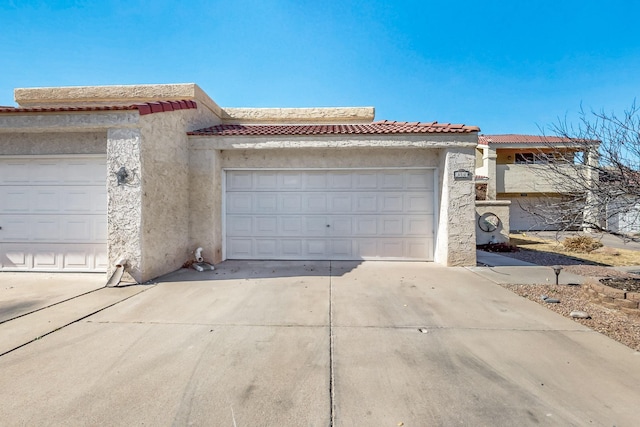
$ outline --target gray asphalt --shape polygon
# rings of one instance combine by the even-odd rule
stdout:
[[[118,425],[313,426],[585,425],[635,426],[640,416],[640,353],[510,292],[470,269],[442,267],[432,263],[358,262],[224,262],[213,273],[180,270],[150,285],[91,291],[92,305],[81,297],[40,310],[41,315],[57,307],[59,317],[66,310],[77,318],[33,341],[27,332],[21,345],[0,357],[0,425]],[[40,331],[46,318],[28,315],[4,323],[32,318],[34,325],[23,324],[24,331]],[[4,342],[9,329],[0,329],[0,342]]]

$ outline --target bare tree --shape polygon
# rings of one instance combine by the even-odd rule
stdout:
[[[539,160],[536,172],[551,184],[553,191],[549,191],[533,205],[521,207],[537,217],[541,224],[551,225],[560,230],[579,228],[612,233],[626,237],[640,230],[640,109],[635,103],[621,116],[610,113],[581,110],[579,123],[573,126],[565,120],[549,127],[556,137],[545,137],[545,147],[537,151]]]

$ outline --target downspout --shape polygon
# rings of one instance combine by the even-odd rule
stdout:
[[[123,258],[117,261],[115,265],[115,269],[113,273],[107,282],[106,287],[113,287],[118,286],[121,280],[124,273],[129,267],[128,260]]]

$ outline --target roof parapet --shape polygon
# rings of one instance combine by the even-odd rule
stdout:
[[[278,124],[285,125],[320,124],[367,124],[372,122],[375,116],[375,107],[329,107],[307,108],[223,108],[223,114],[221,117],[224,124]]]
[[[27,88],[15,88],[14,97],[19,106],[23,108],[45,108],[86,107],[125,106],[136,104],[152,103],[162,101],[175,101],[192,100],[209,109],[220,118],[222,114],[222,109],[197,85],[193,83],[185,83],[181,84],[162,84],[89,86],[53,87]]]

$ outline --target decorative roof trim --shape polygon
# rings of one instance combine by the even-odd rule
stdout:
[[[122,106],[96,106],[74,107],[0,107],[0,114],[5,113],[19,114],[26,113],[44,113],[67,112],[86,112],[109,111],[117,111],[138,110],[140,115],[145,115],[149,114],[197,108],[197,103],[192,100],[181,100],[179,101],[163,101],[151,102]]]
[[[478,140],[478,145],[501,144],[543,144],[558,143],[569,144],[577,141],[568,138],[553,136],[536,135],[506,134],[502,134],[500,135],[479,135]]]
[[[197,136],[265,136],[288,135],[295,136],[318,135],[343,135],[356,134],[360,135],[373,134],[418,134],[451,133],[466,134],[480,131],[477,126],[468,126],[457,124],[430,122],[426,123],[416,122],[399,122],[386,120],[365,124],[347,124],[283,125],[256,125],[222,124],[189,132],[188,135]]]

